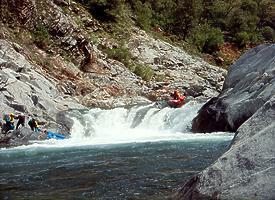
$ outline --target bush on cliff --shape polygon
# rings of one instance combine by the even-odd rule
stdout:
[[[197,27],[192,30],[189,35],[187,40],[197,46],[198,49],[202,52],[208,53],[212,53],[218,50],[220,45],[223,44],[224,40],[223,39],[223,35],[220,29],[211,27],[207,24],[203,24],[203,25]]]
[[[33,32],[33,36],[34,42],[39,48],[45,49],[49,44],[50,40],[50,35],[47,27],[42,24],[40,24],[35,28],[37,29]]]
[[[105,49],[105,51],[107,54],[109,58],[120,61],[121,62],[127,67],[129,68],[130,64],[131,54],[128,49],[122,46],[114,48],[110,49],[110,48]]]
[[[146,81],[150,81],[152,78],[154,73],[152,69],[151,68],[151,67],[145,65],[137,64],[135,66],[134,73],[139,76],[144,80]]]

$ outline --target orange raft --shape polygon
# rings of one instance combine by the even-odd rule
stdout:
[[[185,96],[182,96],[178,99],[173,99],[168,101],[167,103],[170,107],[175,108],[179,108],[183,106],[185,102],[184,99],[185,101]]]

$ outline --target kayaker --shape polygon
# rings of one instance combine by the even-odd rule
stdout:
[[[173,93],[172,92],[170,96],[174,99],[172,100],[179,100],[180,96],[181,96],[179,92],[177,91],[179,90],[175,90]]]
[[[178,91],[179,90],[175,90],[174,92],[169,95],[173,98],[168,101],[168,105],[175,108],[181,107],[185,102],[185,99],[186,97],[184,92],[182,96]]]
[[[181,101],[185,100],[186,97],[184,92],[182,96],[178,91],[179,90],[175,90],[173,93],[172,92],[170,96],[174,99],[172,100],[181,100]]]
[[[14,130],[14,114],[12,113],[8,114],[4,114],[3,118],[5,122],[5,124],[3,126],[3,130],[5,131],[2,131],[6,133],[10,130]]]

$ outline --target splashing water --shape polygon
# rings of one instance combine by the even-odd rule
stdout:
[[[221,133],[211,134],[191,134],[191,122],[196,115],[202,104],[194,102],[190,102],[183,107],[175,109],[167,107],[162,109],[158,108],[152,104],[144,106],[135,106],[129,109],[123,108],[117,108],[110,110],[93,109],[83,115],[81,119],[74,118],[74,125],[72,129],[71,141],[76,143],[80,142],[87,145],[92,144],[107,144],[124,143],[143,142],[166,141],[197,139],[216,139],[232,139],[232,135],[228,134],[225,135]]]
[[[171,194],[173,189],[196,173],[208,166],[227,149],[233,134],[226,133],[196,134],[191,133],[191,122],[202,105],[191,101],[180,109],[167,108],[159,109],[152,104],[144,106],[136,106],[129,109],[123,108],[116,108],[111,110],[93,109],[84,113],[73,119],[74,123],[72,130],[71,138],[63,140],[34,141],[31,145],[0,150],[0,195],[4,199],[28,199],[33,196],[37,199],[46,199],[51,198],[66,199],[163,199]]]
[[[147,142],[168,141],[203,140],[231,140],[234,134],[222,133],[200,134],[194,134],[190,133],[192,121],[203,104],[191,101],[182,107],[177,109],[167,107],[160,109],[153,104],[142,106],[135,106],[129,109],[121,107],[108,110],[98,109],[100,108],[91,109],[78,118],[73,118],[74,122],[71,134],[71,138],[62,141],[58,140],[36,141],[31,145],[18,147],[15,148],[44,147],[54,147],[58,148],[74,146],[80,146],[108,144],[136,143]]]
[[[188,105],[178,109],[168,108],[160,109],[152,105],[142,106],[136,106],[130,109],[122,108],[116,108],[111,110],[91,109],[88,113],[84,114],[82,119],[74,119],[74,124],[72,132],[72,140],[85,139],[94,144],[107,143],[141,142],[148,141],[170,140],[177,139],[185,133],[190,131],[191,120],[193,119],[201,105],[198,104],[192,106]]]

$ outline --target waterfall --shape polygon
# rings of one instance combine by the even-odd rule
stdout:
[[[130,108],[119,107],[117,108],[107,110],[96,108],[86,111],[77,117],[72,117],[74,124],[71,131],[71,136],[69,139],[61,140],[57,140],[53,139],[40,141],[32,141],[32,145],[15,147],[14,149],[30,148],[34,150],[38,148],[50,148],[77,147],[95,145],[120,144],[125,143],[157,142],[162,141],[169,141],[216,140],[231,140],[234,134],[220,132],[216,133],[202,134],[195,134],[191,133],[191,129],[192,121],[203,104],[194,101],[190,101],[181,108],[169,108],[171,107],[160,108],[155,104],[134,106]]]
[[[92,109],[86,113],[79,119],[74,118],[74,124],[72,130],[71,140],[81,142],[84,144],[107,144],[137,142],[169,141],[174,140],[183,140],[193,138],[203,137],[204,134],[191,134],[191,123],[197,112],[203,104],[200,104],[196,102],[190,102],[180,108],[172,108],[166,107],[161,109],[153,104],[142,106],[135,106],[129,109],[120,107],[109,110],[103,110],[98,108]]]

